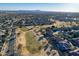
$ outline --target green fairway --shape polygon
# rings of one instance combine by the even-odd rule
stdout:
[[[28,32],[26,32],[26,47],[30,53],[34,54],[39,52],[41,50],[39,48],[41,47],[39,43],[34,39],[36,39],[32,32],[30,31]]]

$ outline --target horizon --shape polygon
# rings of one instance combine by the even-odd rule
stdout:
[[[32,10],[45,11],[50,11],[54,12],[52,11],[57,12],[79,12],[79,4],[71,3],[0,3],[0,10],[10,10],[8,11],[14,10],[12,11],[16,10],[14,11],[23,10],[30,10],[28,11]]]
[[[61,12],[68,13],[79,13],[78,11],[74,12],[76,11],[52,11],[40,10],[0,10],[1,11],[9,11],[7,12],[11,11],[15,11],[13,12],[20,11],[35,11],[46,12],[60,12],[63,13]]]

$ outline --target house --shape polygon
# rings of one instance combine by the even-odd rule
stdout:
[[[69,56],[79,56],[79,50],[77,51],[69,52]]]
[[[70,40],[73,45],[79,47],[79,38],[75,38],[71,40]]]
[[[65,52],[71,50],[70,48],[71,46],[70,42],[66,41],[59,41],[58,45],[57,43],[56,45],[59,50],[63,52]]]

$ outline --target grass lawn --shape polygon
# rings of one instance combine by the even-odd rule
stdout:
[[[39,42],[37,42],[35,37],[31,31],[27,31],[29,32],[26,32],[26,47],[30,53],[34,54],[40,52],[41,44],[40,46]]]

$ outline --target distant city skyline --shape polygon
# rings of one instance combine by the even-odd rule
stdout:
[[[78,4],[72,3],[0,3],[0,10],[35,10],[48,11],[55,11],[68,12],[79,12],[79,4],[77,3]]]

